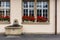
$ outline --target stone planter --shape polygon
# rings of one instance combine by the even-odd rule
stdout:
[[[18,27],[5,27],[5,34],[8,35],[21,35],[22,33],[22,26]]]

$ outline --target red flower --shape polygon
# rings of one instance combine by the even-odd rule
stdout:
[[[35,19],[35,17],[33,16],[29,16],[29,20],[31,21],[34,21]]]
[[[47,20],[47,18],[41,16],[37,16],[37,21],[44,22],[48,21]]]
[[[11,16],[6,16],[3,18],[9,19],[10,17]]]
[[[27,20],[34,21],[35,20],[34,16],[23,16],[22,18],[23,20]]]
[[[42,20],[44,22],[48,21],[47,20],[47,18],[43,17]]]
[[[42,20],[43,17],[41,16],[37,16],[37,20]]]
[[[8,16],[2,16],[1,14],[0,19],[1,20],[9,20],[11,18]]]
[[[1,15],[0,18],[3,19],[5,17]]]
[[[24,20],[28,20],[29,17],[27,16],[23,16],[22,19]]]

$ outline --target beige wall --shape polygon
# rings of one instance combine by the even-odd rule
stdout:
[[[57,0],[57,31],[59,35],[60,33],[60,0]]]
[[[56,1],[54,0],[50,0],[50,24],[43,25],[39,24],[41,25],[38,24],[34,25],[36,24],[31,25],[23,24],[21,24],[22,20],[21,19],[22,17],[21,16],[22,14],[21,9],[22,11],[21,6],[21,0],[11,0],[11,24],[12,24],[14,20],[14,19],[18,19],[19,23],[19,24],[23,25],[23,33],[33,33],[46,34],[44,33],[49,34],[54,34],[54,29],[55,31],[54,27],[55,28],[54,24],[55,20],[54,22],[55,14],[55,6],[54,8],[55,4],[54,2]],[[0,27],[0,32],[5,32],[4,26],[5,28],[7,25],[11,25],[10,24],[1,24]]]

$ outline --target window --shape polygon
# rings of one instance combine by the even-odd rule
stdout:
[[[46,23],[49,21],[48,18],[49,20],[48,16],[49,18],[48,14],[49,8],[48,10],[49,6],[48,3],[49,5],[49,1],[47,0],[24,0],[22,1],[23,7],[22,5],[23,9],[23,14],[22,19],[23,23],[40,23],[45,22]]]
[[[3,1],[1,0],[0,3],[0,23],[9,23],[10,21],[10,0],[9,1],[5,0]]]
[[[33,1],[29,2],[30,1],[26,2],[23,2],[23,4],[24,16],[34,16],[34,2]]]

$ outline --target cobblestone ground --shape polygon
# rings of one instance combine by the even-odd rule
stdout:
[[[39,35],[35,34],[37,35],[33,34],[23,34],[25,35],[15,36],[8,36],[0,35],[0,40],[60,40],[60,35],[41,35],[37,34]]]

